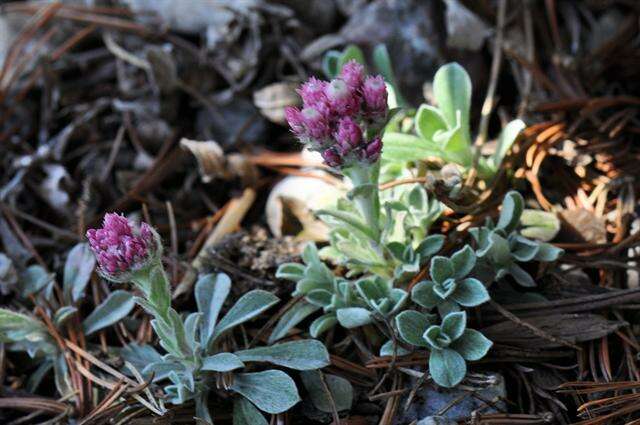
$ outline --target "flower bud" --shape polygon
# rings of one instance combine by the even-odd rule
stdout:
[[[366,112],[374,118],[384,117],[388,108],[387,101],[387,89],[383,77],[379,75],[376,76],[369,76],[365,78],[362,89],[362,93],[365,101]]]
[[[335,168],[341,166],[343,162],[342,158],[335,148],[328,148],[322,152],[322,156],[326,165],[330,167],[334,167]]]
[[[340,78],[351,88],[355,90],[359,90],[362,84],[364,77],[364,66],[357,62],[356,60],[352,59],[343,66],[340,74]]]
[[[159,244],[153,230],[148,224],[143,223],[138,228],[124,216],[114,213],[105,214],[102,228],[88,230],[86,234],[91,248],[95,255],[101,271],[108,277],[116,278],[120,274],[137,270],[145,266],[148,262],[159,250]]]
[[[376,136],[374,139],[367,144],[363,152],[363,159],[371,163],[375,162],[379,159],[382,149],[382,145],[383,147],[382,141],[380,137]]]
[[[349,152],[353,148],[357,147],[362,141],[362,130],[356,121],[348,116],[344,118],[341,118],[338,124],[338,129],[334,136],[338,145],[343,153]]]
[[[331,111],[337,116],[353,116],[359,112],[360,103],[360,99],[355,90],[349,87],[345,81],[338,79],[334,79],[327,85],[325,92]]]
[[[302,109],[301,114],[302,122],[307,136],[313,139],[321,140],[330,136],[330,126],[327,119],[324,114],[317,109],[309,107]]]

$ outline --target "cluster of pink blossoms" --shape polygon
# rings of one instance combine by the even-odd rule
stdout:
[[[102,228],[88,230],[86,234],[91,248],[95,255],[100,268],[106,273],[114,275],[120,273],[134,270],[144,264],[156,249],[156,243],[153,231],[148,224],[142,223],[138,230],[125,216],[114,213],[105,214]]]
[[[364,67],[352,59],[343,67],[339,77],[329,82],[313,78],[304,83],[298,91],[303,101],[303,109],[290,107],[286,109],[286,118],[292,130],[300,140],[314,150],[320,151],[326,164],[332,167],[338,167],[351,164],[356,161],[377,162],[382,149],[382,142],[379,134],[369,135],[370,139],[366,141],[367,129],[379,130],[386,118],[388,110],[386,85],[382,76],[364,76]]]

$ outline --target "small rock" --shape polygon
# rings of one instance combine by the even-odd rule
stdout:
[[[446,389],[432,385],[427,385],[419,389],[408,410],[402,414],[398,415],[394,422],[394,425],[407,424],[417,420],[419,425],[448,425],[467,418],[477,409],[482,409],[483,413],[493,413],[498,412],[497,408],[488,406],[480,399],[496,401],[495,406],[502,408],[507,408],[502,400],[506,398],[506,389],[503,375],[496,373],[486,374],[486,381],[493,383],[477,391],[478,397],[474,397],[467,391],[455,388],[451,389]],[[446,408],[446,412],[438,416],[441,410]]]

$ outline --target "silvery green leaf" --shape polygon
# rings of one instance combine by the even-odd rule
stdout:
[[[394,352],[393,341],[389,340],[382,345],[379,352],[379,356],[393,356]],[[399,344],[397,344],[396,349],[396,356],[402,356],[410,354],[411,352],[403,347]]]
[[[322,209],[316,211],[316,215],[321,216],[329,216],[343,225],[344,225],[356,232],[361,234],[366,237],[375,240],[376,238],[374,232],[362,220],[357,214],[343,211]]]
[[[213,425],[213,420],[210,413],[208,405],[208,401],[209,391],[200,391],[195,398],[195,417],[198,421],[198,425],[202,425],[202,423],[206,423],[208,425]]]
[[[394,314],[400,310],[406,303],[409,297],[409,293],[403,289],[397,288],[393,288],[390,290],[389,299],[393,304],[392,309],[387,314]]]
[[[254,290],[241,297],[220,321],[216,326],[210,341],[215,341],[220,335],[236,326],[256,317],[277,303],[279,299],[271,293],[263,290]]]
[[[420,255],[422,260],[423,261],[427,259],[439,251],[442,247],[445,239],[444,235],[429,235],[425,240],[420,243],[416,249],[416,253]]]
[[[444,387],[450,388],[455,386],[463,380],[466,374],[466,363],[463,357],[455,351],[449,348],[440,350],[432,350],[430,354],[429,363],[429,370],[432,377],[437,384]]]
[[[439,131],[434,134],[434,140],[440,147],[442,151],[442,156],[445,160],[465,166],[470,166],[473,159],[473,152],[471,146],[469,133],[459,124],[449,130],[445,131]],[[458,113],[458,120],[460,120],[460,113]]]
[[[48,272],[42,267],[38,265],[32,265],[28,267],[20,274],[19,281],[20,294],[22,298],[28,298],[29,296],[37,293],[44,289],[48,292],[49,288],[52,288],[54,279],[54,275]]]
[[[447,124],[445,119],[441,112],[435,107],[426,104],[422,104],[417,111],[415,118],[415,126],[417,134],[423,139],[428,140],[433,140],[433,135],[440,130],[442,131],[447,130]]]
[[[350,409],[352,405],[353,397],[353,389],[349,381],[339,376],[328,374],[323,374],[319,371],[303,371],[300,375],[304,386],[308,392],[312,402],[316,408],[326,413],[331,413],[335,407],[338,412]],[[330,394],[330,398],[322,382],[323,377]]]
[[[354,328],[362,326],[369,324],[373,322],[373,318],[369,310],[359,307],[350,307],[338,309],[336,313],[337,319],[340,325],[348,329]]]
[[[521,216],[520,221],[522,228],[519,233],[524,237],[546,242],[553,240],[559,231],[561,226],[560,221],[555,213],[544,211],[529,209],[524,209]]]
[[[64,268],[63,292],[66,302],[69,304],[76,302],[84,295],[84,291],[95,266],[95,257],[87,243],[81,243],[74,246],[69,253]]]
[[[338,74],[342,69],[345,64],[351,60],[354,60],[362,65],[367,65],[365,60],[363,51],[356,45],[350,44],[343,50],[339,58],[338,63]]]
[[[439,147],[434,143],[410,134],[395,132],[384,132],[383,139],[384,148],[382,154],[382,158],[386,160],[402,162],[415,161],[419,161],[429,157],[439,157],[441,154]]]
[[[200,346],[200,342],[197,337],[198,337],[197,332],[202,319],[203,313],[197,312],[193,312],[188,315],[184,322],[185,333],[187,342],[192,352],[196,352]]]
[[[36,319],[30,316],[12,311],[4,308],[0,308],[0,342],[17,342],[23,340],[34,342],[48,341],[50,337],[47,329],[43,323]]]
[[[203,346],[207,346],[212,335],[221,309],[230,292],[231,282],[230,278],[225,274],[221,274],[216,275],[208,274],[201,276],[196,283],[194,292],[198,309],[203,315],[201,325],[201,333],[200,338],[202,342]]]
[[[284,372],[277,370],[267,370],[267,371],[252,373],[240,373],[235,375],[231,389],[245,397],[250,401],[259,409],[265,412],[273,414],[281,413],[288,410],[300,401],[300,398],[294,381]]]
[[[430,309],[436,306],[441,302],[442,302],[442,298],[437,295],[434,290],[435,283],[431,281],[421,281],[413,287],[411,294],[412,301],[421,306],[425,308]]]
[[[395,318],[396,327],[401,338],[407,343],[416,346],[424,347],[428,346],[427,342],[424,340],[423,335],[426,330],[432,323],[432,318],[425,314],[412,310],[407,310],[398,314]]]
[[[149,292],[146,293],[148,300],[155,308],[159,312],[164,312],[171,308],[171,294],[168,279],[161,265],[156,267],[152,267],[149,273]]]
[[[478,247],[476,255],[481,258],[486,256],[491,248],[492,243],[490,239],[490,235],[493,234],[491,230],[485,227],[478,228],[473,228],[469,229],[469,232],[477,243]]]
[[[467,307],[475,307],[485,302],[489,301],[490,297],[488,292],[482,282],[474,278],[467,278],[458,282],[455,290],[451,296],[452,299],[461,305]]]
[[[329,354],[323,343],[314,339],[299,340],[282,343],[264,347],[251,348],[246,350],[236,351],[235,353],[243,362],[267,362],[292,369],[299,370],[310,370],[322,368],[330,364]]]
[[[284,279],[296,282],[303,278],[305,274],[305,266],[301,264],[297,263],[286,263],[279,266],[276,272],[275,276],[279,279]]]
[[[316,263],[317,264],[321,263],[321,259],[320,259],[317,248],[315,244],[310,242],[311,243],[307,243],[301,255],[302,258],[305,264],[312,264]]]
[[[131,312],[135,305],[134,299],[131,293],[121,290],[116,290],[110,294],[102,303],[98,305],[88,317],[82,323],[84,334],[89,335],[116,323],[125,317]]]
[[[135,343],[132,343],[127,345],[120,350],[120,354],[124,360],[128,362],[139,371],[143,372],[143,376],[146,374],[145,369],[150,365],[155,363],[162,362],[162,356],[150,345],[139,345]],[[166,375],[161,377],[156,374],[153,380],[158,380],[166,377]]]
[[[173,361],[164,361],[159,361],[147,364],[144,368],[140,369],[145,377],[149,377],[153,376],[153,381],[156,382],[169,377],[172,373],[176,373],[178,371],[183,372],[187,369],[183,365],[177,362]]]
[[[332,300],[332,293],[326,290],[320,289],[316,289],[307,293],[305,299],[310,303],[317,306],[321,307],[325,307],[331,304]]]
[[[496,229],[500,229],[508,233],[512,232],[518,226],[524,207],[524,199],[517,191],[510,191],[505,196],[502,205],[498,222],[496,225]]]
[[[55,356],[53,365],[54,371],[54,381],[57,390],[60,395],[64,397],[69,395],[74,392],[74,388],[71,382],[68,369],[67,363],[63,354],[59,354]]]
[[[451,313],[444,317],[442,323],[441,327],[442,331],[448,335],[452,342],[460,337],[463,333],[466,328],[466,313],[463,311]]]
[[[510,275],[515,279],[518,284],[525,287],[535,287],[536,283],[529,273],[527,272],[519,266],[514,263],[509,266],[507,270]]]
[[[335,326],[337,319],[335,313],[328,313],[314,320],[311,324],[309,329],[310,335],[314,338],[318,337],[325,332]]]
[[[437,304],[437,310],[441,317],[444,317],[450,313],[461,311],[458,303],[454,301],[446,300],[444,300]]]
[[[453,264],[450,259],[442,256],[436,256],[431,259],[430,272],[431,276],[434,281],[438,283],[442,283],[448,279],[453,277],[455,272]]]
[[[472,271],[475,266],[476,260],[476,256],[474,251],[469,245],[465,245],[462,249],[456,252],[451,256],[451,260],[455,271],[454,276],[456,279],[460,279],[468,275]]]
[[[245,366],[241,358],[235,353],[222,352],[214,355],[203,357],[201,369],[205,371],[227,372],[241,368]]]
[[[443,349],[448,347],[451,342],[451,338],[446,334],[440,326],[436,325],[432,325],[424,332],[423,337],[427,343],[431,350],[438,350]]]
[[[535,257],[539,250],[540,244],[539,242],[532,241],[518,235],[513,238],[510,238],[510,242],[512,242],[511,253],[512,257],[521,262],[526,262],[530,261]]]
[[[241,396],[234,399],[233,410],[233,425],[268,425],[267,421],[257,408],[249,401]]]
[[[556,247],[548,243],[539,243],[539,249],[534,259],[538,261],[549,262],[557,260],[564,252],[564,250]]]
[[[498,170],[505,156],[520,133],[526,126],[522,120],[517,119],[508,123],[501,132],[498,139],[496,149],[492,157],[491,164],[495,170]]]
[[[268,340],[268,344],[272,344],[278,340],[286,336],[289,331],[309,316],[319,310],[319,307],[301,300],[295,304],[281,317],[275,326]]]
[[[461,115],[460,122],[463,130],[468,133],[469,131],[469,117],[472,88],[471,80],[469,76],[462,66],[456,63],[450,63],[441,67],[436,73],[433,80],[433,85],[434,95],[438,106],[447,123],[449,128],[455,127],[457,123],[456,117],[458,110]]]
[[[489,236],[490,243],[489,254],[492,262],[498,265],[505,266],[509,266],[512,262],[511,253],[511,249],[508,240],[502,237],[495,232],[492,232]]]
[[[339,59],[342,54],[340,51],[334,50],[328,50],[324,55],[322,59],[322,68],[323,72],[328,79],[332,79],[336,77],[339,72],[338,63]]]
[[[63,306],[56,311],[53,320],[56,327],[59,327],[74,314],[79,310],[74,306]]]
[[[481,333],[472,329],[466,329],[461,337],[455,341],[451,346],[451,348],[458,352],[464,359],[471,361],[479,360],[487,354],[493,343]]]
[[[403,254],[405,250],[405,245],[399,242],[395,241],[391,242],[386,245],[387,248],[395,258],[399,260],[403,260]]]
[[[363,299],[368,300],[376,300],[387,296],[387,291],[383,290],[386,288],[381,287],[378,283],[374,277],[366,277],[359,280],[355,282],[355,286],[358,292]]]
[[[168,352],[172,354],[177,357],[181,357],[183,353],[179,344],[175,337],[174,333],[170,326],[162,321],[156,319],[152,319],[150,323],[154,331],[158,336],[160,345]]]

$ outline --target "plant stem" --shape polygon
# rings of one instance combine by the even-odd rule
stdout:
[[[367,225],[371,230],[374,237],[375,244],[379,244],[381,235],[380,224],[380,206],[378,186],[379,168],[379,162],[372,165],[367,165],[357,164],[349,168],[343,169],[343,173],[350,178],[353,184],[353,199],[356,205],[363,217]]]

